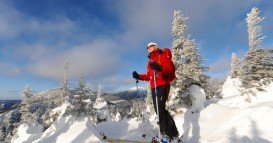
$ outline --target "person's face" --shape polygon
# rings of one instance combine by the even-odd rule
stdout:
[[[147,47],[148,53],[150,53],[154,51],[155,49],[156,51],[156,46],[154,45]]]

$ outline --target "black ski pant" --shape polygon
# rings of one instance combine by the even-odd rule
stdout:
[[[170,89],[170,84],[156,87],[157,92],[155,95],[155,88],[152,89],[152,93],[153,101],[154,108],[157,114],[156,97],[157,95],[158,99],[158,102],[159,118],[160,132],[167,135],[172,138],[172,137],[176,137],[178,136],[178,132],[174,121],[172,117],[166,109],[166,101],[167,101]]]

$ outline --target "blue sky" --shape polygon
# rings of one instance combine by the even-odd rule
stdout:
[[[89,86],[95,91],[101,82],[104,92],[112,92],[124,90],[135,86],[135,82],[131,77],[131,73],[135,70],[139,72],[145,72],[146,68],[147,56],[146,46],[147,42],[154,41],[158,43],[159,47],[171,47],[173,39],[171,33],[171,26],[174,10],[181,10],[183,14],[189,18],[187,22],[190,35],[196,40],[200,52],[205,60],[205,65],[212,69],[207,74],[213,77],[222,76],[226,76],[229,70],[231,53],[233,52],[242,57],[248,48],[247,31],[245,19],[252,7],[257,6],[261,11],[261,16],[267,17],[262,24],[263,28],[263,33],[267,36],[262,45],[269,48],[273,48],[273,1],[251,0],[240,1],[234,0],[211,0],[207,1],[193,0],[175,0],[171,1],[165,0],[160,1],[152,0],[91,0],[48,0],[44,1],[26,0],[14,1],[16,0],[5,0],[0,2],[0,99],[20,99],[22,91],[26,85],[29,85],[33,91],[38,92],[58,87],[63,74],[62,66],[65,60],[68,60],[70,64],[69,72],[70,80],[70,88],[77,86],[77,82],[82,72],[83,73]],[[141,87],[147,84],[142,82]]]

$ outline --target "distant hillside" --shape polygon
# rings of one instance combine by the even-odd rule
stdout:
[[[7,111],[11,110],[15,108],[19,105],[20,105],[21,101],[22,100],[0,100],[0,114]]]
[[[130,101],[139,99],[144,100],[147,95],[147,91],[142,89],[138,89],[140,90],[128,90],[117,93],[116,93],[110,96],[116,96],[120,98],[121,99]]]

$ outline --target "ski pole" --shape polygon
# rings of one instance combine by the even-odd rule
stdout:
[[[156,72],[154,69],[153,73],[154,71],[154,82],[155,90],[156,104],[156,109],[157,107],[156,111],[157,109],[158,122],[159,124],[158,123],[159,131],[159,140],[161,140],[160,126],[160,120],[159,111],[158,102],[158,98],[156,86],[157,86],[156,83]]]
[[[139,81],[140,80],[136,79],[136,84],[137,96],[139,99],[139,94],[138,85]]]

